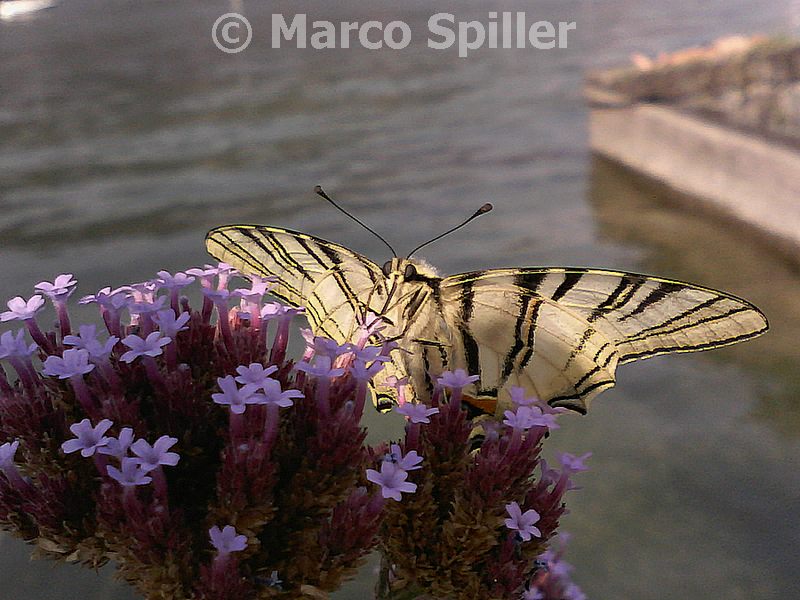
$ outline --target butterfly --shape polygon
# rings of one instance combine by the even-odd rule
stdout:
[[[397,390],[388,385],[389,377],[408,378],[408,397],[424,401],[430,398],[435,385],[434,374],[458,368],[479,376],[479,380],[464,392],[466,401],[480,412],[492,413],[508,404],[510,388],[517,386],[553,406],[561,406],[585,414],[593,397],[615,384],[615,370],[620,364],[666,353],[706,350],[750,339],[768,330],[767,318],[753,305],[730,294],[687,283],[626,272],[584,268],[539,267],[480,270],[443,277],[421,259],[396,256],[381,266],[346,247],[297,231],[262,225],[232,225],[215,228],[206,235],[208,253],[246,273],[275,277],[276,284],[271,293],[292,306],[304,307],[313,332],[341,343],[352,341],[369,312],[381,317],[386,328],[381,334],[399,341],[400,348],[372,382],[377,409],[387,410],[397,401]],[[487,204],[465,222],[433,240],[460,227],[492,208]]]

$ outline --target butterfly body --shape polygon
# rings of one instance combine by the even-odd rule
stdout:
[[[216,228],[207,234],[207,249],[213,256],[247,273],[277,277],[274,294],[291,305],[305,307],[313,331],[342,343],[353,340],[369,311],[384,318],[383,337],[397,340],[400,347],[374,381],[378,408],[386,408],[396,397],[396,391],[387,385],[387,377],[409,378],[410,396],[425,402],[433,390],[432,374],[461,368],[481,378],[466,394],[483,410],[505,406],[510,388],[516,385],[551,404],[585,413],[590,399],[614,384],[617,364],[665,353],[704,350],[749,339],[767,330],[766,318],[752,304],[729,294],[690,284],[624,272],[577,268],[531,268],[486,270],[441,277],[429,265],[417,259],[393,258],[381,267],[361,255],[336,244],[302,233],[269,226],[235,225]]]

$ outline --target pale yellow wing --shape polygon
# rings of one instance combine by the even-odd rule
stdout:
[[[219,260],[230,264],[245,273],[277,277],[277,284],[270,292],[291,306],[304,307],[313,331],[342,343],[351,339],[357,327],[357,316],[368,310],[380,310],[386,297],[384,278],[379,267],[365,257],[342,246],[302,233],[275,227],[255,225],[229,225],[210,230],[206,238],[206,246],[209,253]]]
[[[530,268],[480,271],[452,276],[442,280],[441,295],[448,324],[454,333],[449,359],[450,368],[463,368],[482,377],[474,392],[479,397],[496,397],[511,385],[520,385],[549,403],[585,412],[592,397],[615,383],[615,369],[621,363],[665,353],[703,350],[747,340],[768,330],[766,317],[750,303],[728,294],[686,283],[628,273],[576,268]]]

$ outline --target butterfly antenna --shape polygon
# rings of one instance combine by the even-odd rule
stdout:
[[[422,248],[448,235],[465,226],[473,220],[480,216],[489,212],[493,209],[493,205],[491,203],[487,203],[482,206],[473,214],[463,222],[456,226],[416,247],[407,256],[408,259],[416,252]]]
[[[390,250],[395,258],[397,258],[397,254],[393,247],[378,233],[339,205],[329,196],[326,193],[321,186],[317,185],[314,189],[315,193],[325,199],[337,209],[356,222],[362,227],[374,235],[384,243]]]

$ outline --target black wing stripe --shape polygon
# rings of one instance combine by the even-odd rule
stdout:
[[[695,313],[710,307],[726,298],[722,296],[716,296],[689,309],[685,310],[680,313],[661,322],[638,331],[636,338],[644,338],[649,332],[662,329]]]
[[[667,346],[649,349],[649,350],[636,353],[628,354],[621,356],[621,359],[626,361],[651,356],[657,354],[679,350],[699,350],[715,348],[720,346],[727,345],[752,338],[767,330],[764,328],[753,332],[750,332],[733,337],[695,345],[683,347]]]
[[[591,324],[602,316],[606,314],[608,310],[612,307],[622,293],[630,284],[630,280],[627,278],[622,278],[617,287],[606,299],[593,310],[587,319]]]
[[[298,274],[307,279],[311,279],[308,274],[296,260],[289,256],[282,256],[278,247],[274,245],[272,236],[267,236],[260,231],[248,229],[243,229],[239,232],[248,238],[252,241],[267,255],[278,264],[282,265],[288,270],[295,270]],[[269,242],[272,249],[269,248],[265,242]]]
[[[463,325],[460,332],[462,337],[468,371],[469,373],[476,374],[480,374],[480,369],[479,348],[474,338],[469,330],[469,325],[473,316],[473,301],[474,295],[473,282],[464,283],[460,319]]]
[[[705,324],[724,319],[734,314],[751,311],[749,307],[738,307],[728,311],[699,319],[674,328],[655,332],[644,335],[639,335],[627,338],[621,342],[622,344],[640,341],[644,341],[651,338],[674,334],[684,330],[693,328],[699,325]],[[697,346],[684,346],[687,348],[693,348]]]
[[[565,296],[570,290],[576,286],[579,281],[583,278],[584,274],[576,272],[567,272],[564,277],[563,281],[554,292],[551,297],[552,300],[556,302]]]
[[[524,355],[520,363],[520,370],[524,369],[529,363],[534,355],[535,337],[535,332],[540,309],[542,305],[542,301],[537,301],[535,304],[531,313],[526,342],[527,347]]]
[[[686,288],[682,285],[669,282],[659,282],[657,286],[630,312],[619,318],[618,321],[621,322],[640,314],[644,312],[649,307],[665,299],[671,294]]]

